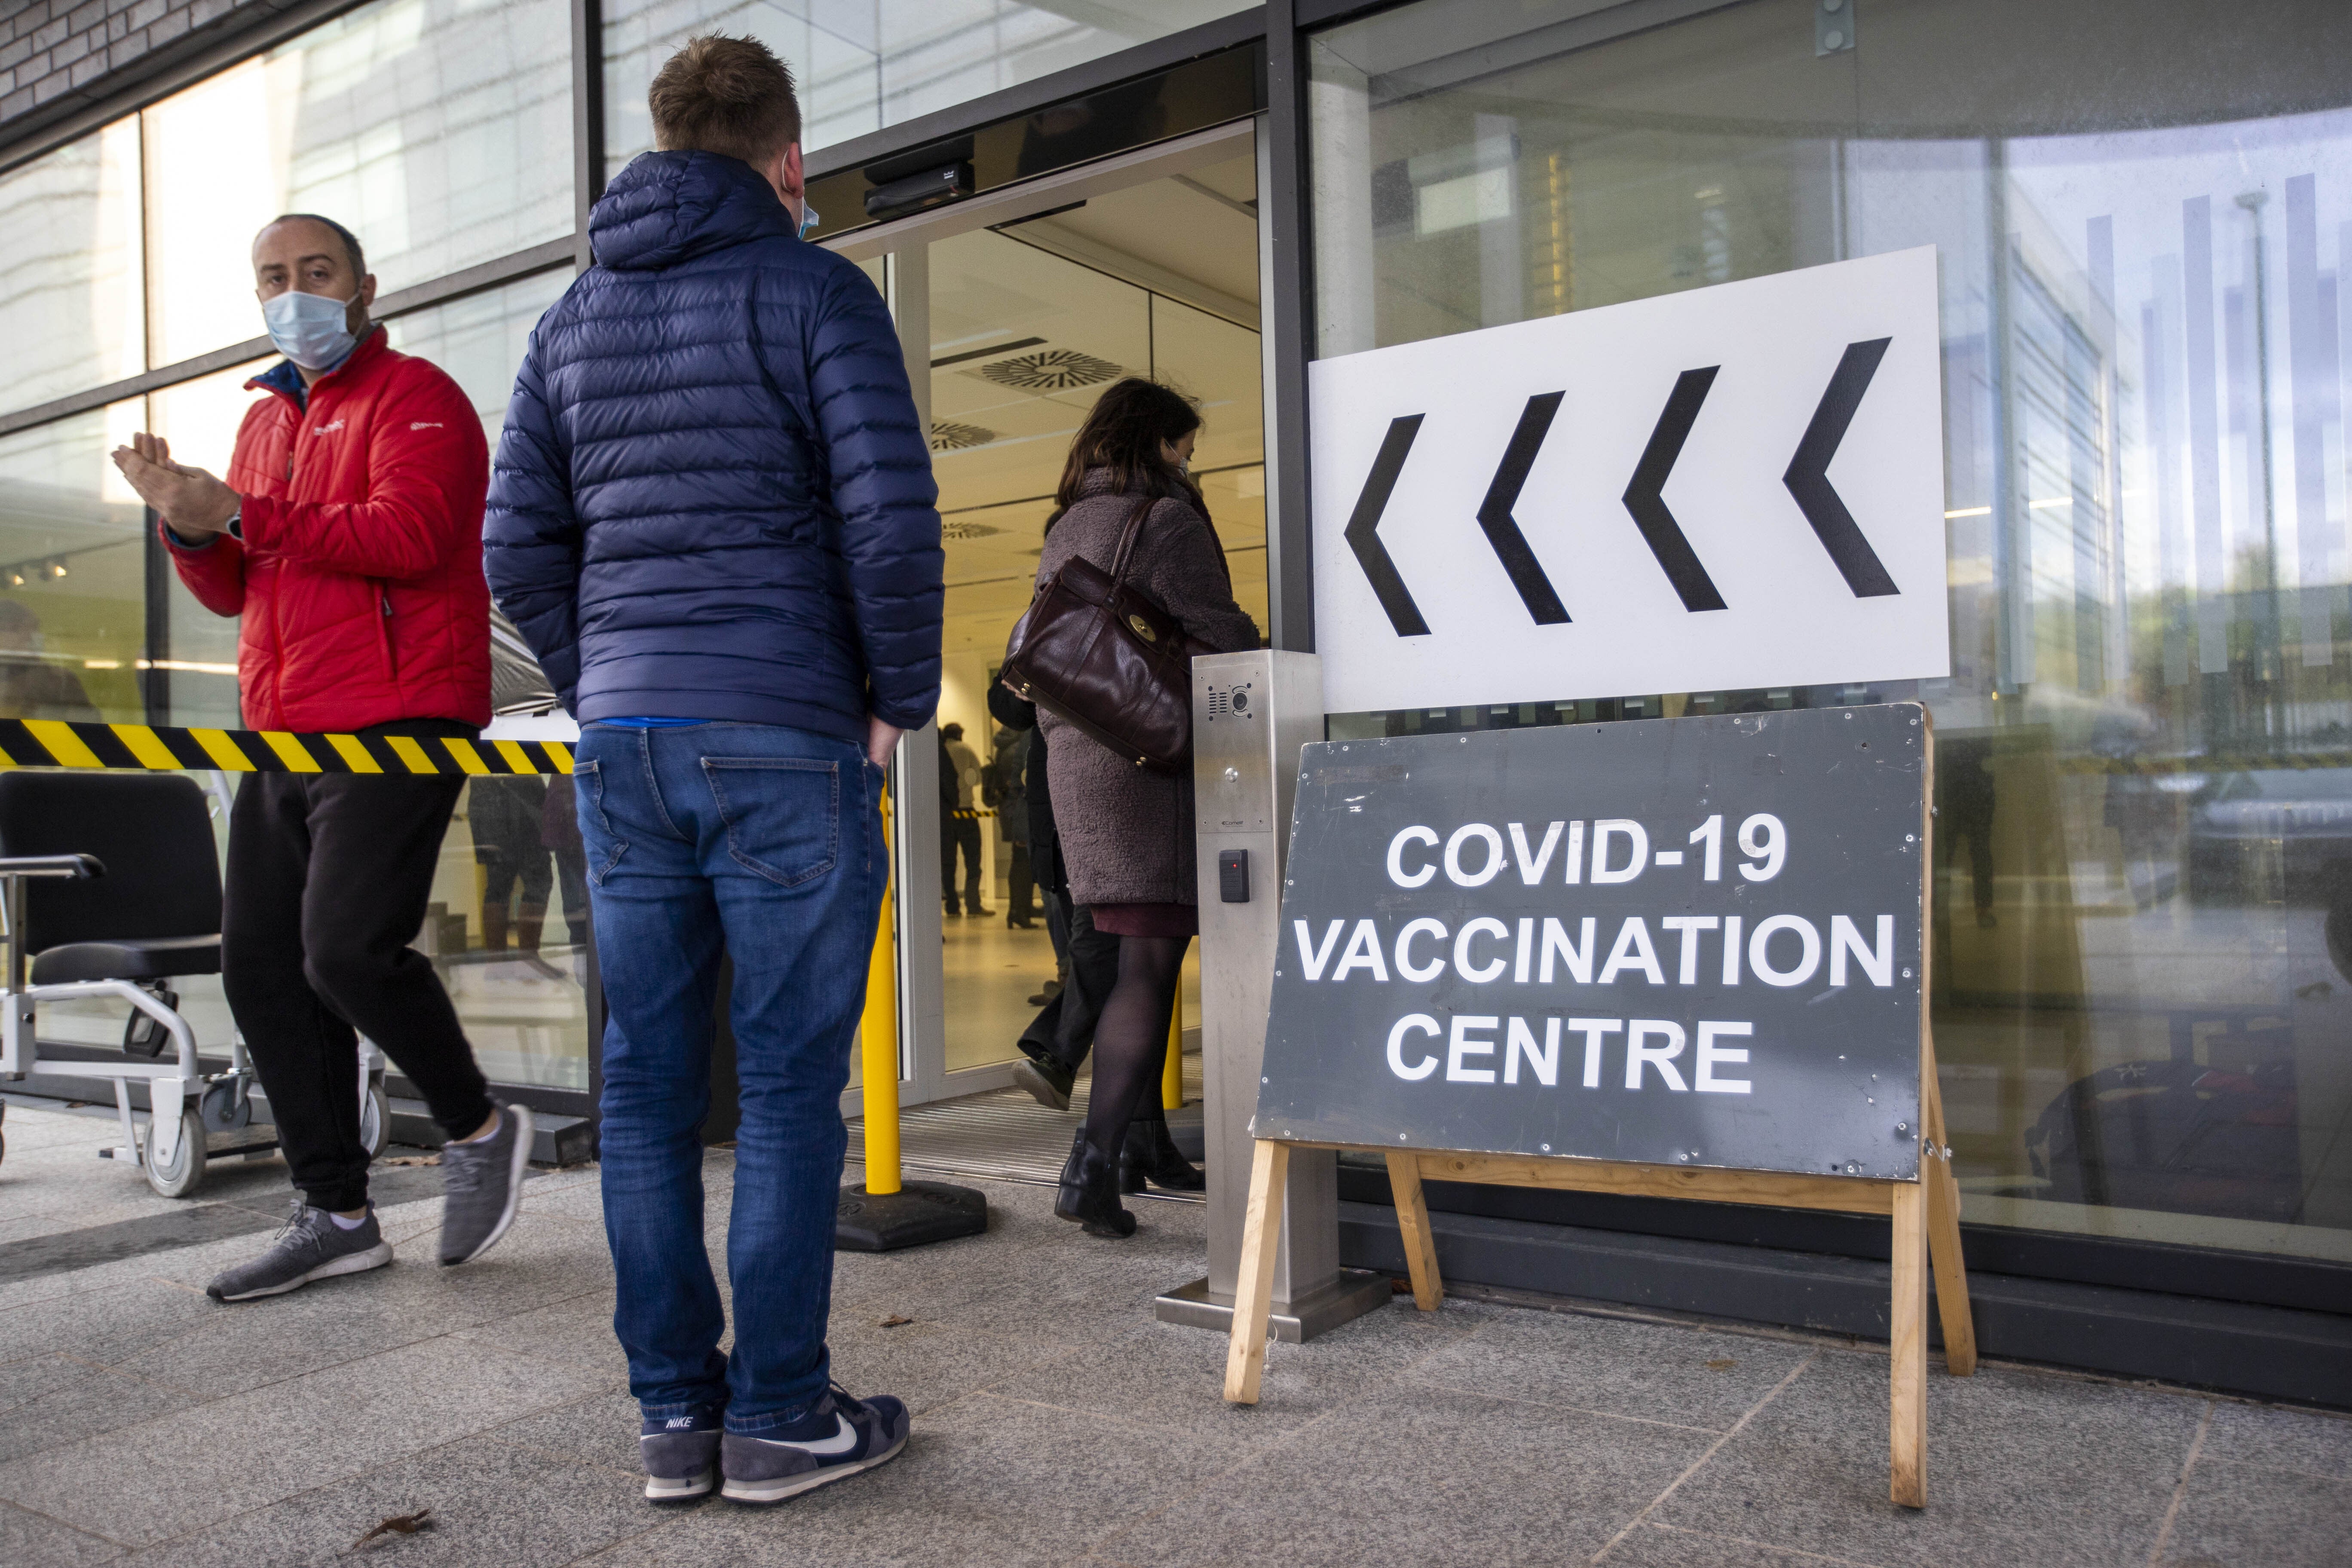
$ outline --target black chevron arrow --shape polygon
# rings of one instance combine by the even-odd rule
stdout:
[[[1892,339],[1882,339],[1849,343],[1785,474],[1783,481],[1856,597],[1896,595],[1899,591],[1825,474]]]
[[[1399,637],[1426,636],[1430,629],[1376,532],[1385,508],[1424,416],[1415,415],[1392,419],[1343,534]]]
[[[1688,612],[1720,610],[1727,606],[1663,499],[1662,492],[1720,367],[1706,367],[1681,373],[1622,500]]]
[[[1514,519],[1513,509],[1565,393],[1555,392],[1529,397],[1476,515],[1489,542],[1537,625],[1564,624],[1571,619]]]

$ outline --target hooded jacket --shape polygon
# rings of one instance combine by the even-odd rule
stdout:
[[[241,498],[236,531],[189,549],[163,529],[177,574],[201,604],[217,615],[240,616],[238,670],[243,721],[255,729],[343,732],[403,720],[447,719],[479,727],[491,718],[488,605],[479,552],[488,452],[479,417],[457,384],[431,363],[390,350],[379,327],[305,393],[298,370],[286,361],[245,385],[268,394],[245,414],[225,480]]]
[[[939,695],[943,559],[929,458],[893,324],[876,289],[856,264],[795,237],[793,218],[761,175],[741,161],[701,151],[641,154],[614,180],[591,216],[596,262],[542,318],[530,338],[495,461],[485,533],[485,567],[498,604],[525,636],[568,710],[580,721],[646,716],[776,723],[863,742],[869,715],[914,730],[930,719]]]

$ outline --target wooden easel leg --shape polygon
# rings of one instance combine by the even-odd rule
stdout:
[[[1419,1155],[1404,1152],[1387,1152],[1385,1157],[1416,1308],[1425,1312],[1437,1311],[1443,1300],[1443,1287],[1419,1172]]]
[[[1917,1509],[1925,1506],[1927,1302],[1926,1180],[1895,1184],[1893,1197],[1890,1364],[1890,1497],[1896,1505]]]
[[[1273,1270],[1278,1244],[1290,1150],[1286,1143],[1262,1140],[1255,1142],[1232,1321],[1223,1397],[1229,1403],[1254,1404],[1258,1401],[1267,1344]]]
[[[1921,1170],[1927,1198],[1928,1243],[1949,1375],[1970,1376],[1977,1366],[1977,1349],[1958,1226],[1960,1197],[1949,1159],[1941,1152],[1948,1146],[1939,1091],[1932,1078],[1927,1079],[1925,1119],[1928,1141],[1933,1152],[1923,1155]]]

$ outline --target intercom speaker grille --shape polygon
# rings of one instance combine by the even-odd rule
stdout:
[[[1118,376],[1123,369],[1118,364],[1072,350],[1054,349],[992,362],[981,369],[980,375],[1001,385],[1033,391],[1062,391],[1095,384]]]

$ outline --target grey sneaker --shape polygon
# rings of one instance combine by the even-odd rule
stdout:
[[[338,1226],[330,1211],[310,1206],[298,1195],[292,1202],[290,1216],[268,1252],[258,1258],[221,1272],[208,1286],[205,1293],[219,1302],[238,1301],[289,1292],[316,1279],[374,1269],[394,1260],[394,1248],[383,1239],[372,1206],[362,1225],[347,1230]]]
[[[735,1502],[771,1504],[871,1468],[895,1458],[905,1447],[911,1426],[903,1402],[887,1395],[858,1401],[835,1384],[814,1409],[796,1426],[750,1435],[726,1432],[722,1445],[723,1496]]]
[[[446,1199],[438,1259],[445,1266],[466,1263],[482,1255],[506,1234],[515,1218],[532,1140],[532,1118],[525,1106],[498,1106],[500,1126],[488,1137],[473,1142],[446,1143],[440,1152]]]
[[[722,1431],[719,1416],[715,1411],[658,1420],[648,1418],[642,1421],[640,1440],[641,1460],[647,1476],[644,1496],[655,1502],[682,1501],[705,1495],[716,1487]]]

